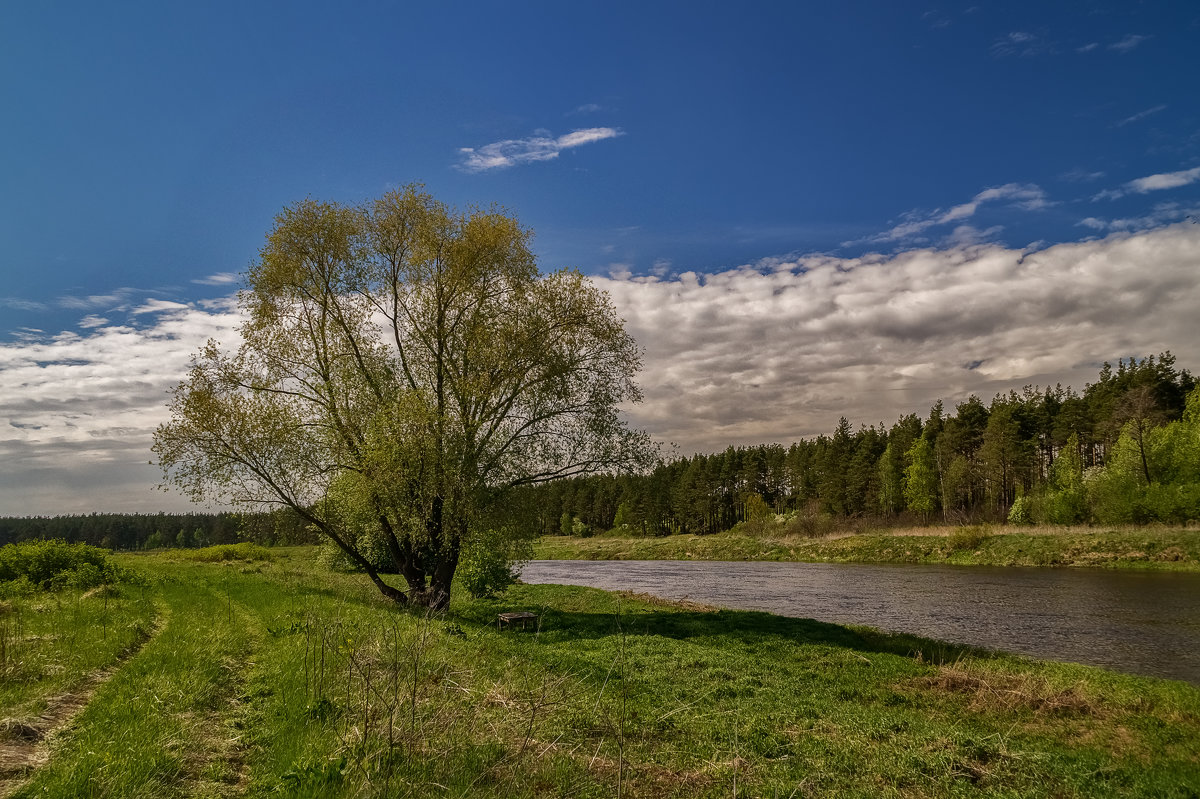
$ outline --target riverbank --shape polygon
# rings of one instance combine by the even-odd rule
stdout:
[[[1157,570],[1200,571],[1200,530],[1156,527],[1123,529],[1000,527],[917,528],[919,529],[825,538],[810,538],[795,536],[750,535],[736,530],[707,536],[685,535],[646,538],[605,536],[589,537],[546,536],[535,543],[534,558],[551,560],[668,560],[783,561],[825,563],[899,563],[1010,566],[1087,567]]]
[[[253,560],[196,561],[172,552],[120,558],[148,578],[123,597],[67,594],[21,599],[3,617],[56,628],[59,636],[25,635],[21,646],[52,648],[70,637],[81,608],[111,615],[108,626],[126,625],[126,608],[154,607],[152,633],[127,661],[114,655],[105,680],[70,726],[50,736],[46,764],[11,778],[14,795],[174,796],[188,795],[556,797],[561,796],[727,797],[732,796],[1187,796],[1200,790],[1200,690],[1185,683],[1124,675],[1076,665],[1040,662],[874,630],[564,586],[518,585],[497,599],[471,599],[460,590],[445,617],[407,612],[382,599],[363,576],[324,572],[306,549],[242,553]],[[0,707],[11,733],[54,698],[24,695]],[[498,612],[529,610],[539,617],[528,629],[496,629]],[[68,657],[53,672],[56,681],[82,678],[83,668]]]

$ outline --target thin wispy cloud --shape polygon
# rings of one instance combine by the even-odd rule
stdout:
[[[1115,127],[1123,127],[1129,124],[1139,121],[1164,110],[1168,107],[1166,104],[1160,104],[1127,117],[1115,123]]]
[[[1148,35],[1130,34],[1118,41],[1108,45],[1108,49],[1124,54],[1130,52],[1152,37]]]
[[[1093,196],[1093,201],[1106,199],[1115,200],[1130,194],[1145,194],[1150,192],[1178,188],[1200,181],[1200,167],[1168,173],[1155,174],[1129,181],[1117,189],[1106,189]]]
[[[931,228],[972,218],[983,204],[1007,201],[1008,205],[1025,210],[1039,210],[1049,205],[1044,191],[1038,185],[1011,183],[981,191],[969,201],[945,210],[938,210],[928,214],[910,213],[904,221],[887,231],[865,239],[869,242],[894,242],[910,241],[922,236]],[[844,246],[854,243],[846,242]]]
[[[106,294],[95,294],[83,296],[66,295],[57,298],[57,305],[62,308],[74,310],[120,310],[126,307],[135,295],[141,292],[131,288],[120,288]]]
[[[45,311],[49,307],[44,303],[21,298],[9,297],[0,297],[0,307],[9,308],[13,310],[28,311]]]
[[[595,103],[587,103],[578,106],[569,113],[571,115],[576,115],[596,113],[603,111],[604,107]]]
[[[494,169],[502,169],[533,162],[555,160],[563,151],[624,135],[620,129],[607,127],[598,127],[576,130],[561,136],[537,135],[523,139],[506,140],[489,144],[476,148],[460,148],[460,161],[457,168],[469,173],[477,173]]]
[[[1132,232],[1148,230],[1182,220],[1197,221],[1200,217],[1200,206],[1187,206],[1177,203],[1161,203],[1154,206],[1150,212],[1142,215],[1107,220],[1098,217],[1090,216],[1080,221],[1076,225],[1099,231],[1123,231]]]
[[[996,40],[992,45],[990,49],[993,56],[1002,57],[1016,56],[1021,57],[1028,57],[1051,51],[1051,46],[1042,36],[1026,31],[1013,31]]]
[[[1106,176],[1105,171],[1091,171],[1080,168],[1076,168],[1058,175],[1059,179],[1069,182],[1076,183],[1092,182],[1100,179]]]
[[[240,276],[236,273],[230,272],[220,272],[206,277],[192,280],[192,283],[201,285],[218,286],[225,286],[235,284],[240,280]]]

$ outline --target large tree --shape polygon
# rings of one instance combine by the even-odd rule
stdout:
[[[530,232],[496,209],[456,212],[412,185],[359,207],[305,200],[281,212],[238,300],[245,318],[239,348],[230,352],[213,341],[200,352],[170,402],[171,419],[156,432],[154,450],[168,482],[191,495],[256,507],[290,506],[362,568],[383,594],[398,602],[444,609],[461,552],[490,523],[505,492],[517,486],[623,466],[646,457],[647,438],[624,423],[617,406],[641,399],[634,380],[641,354],[605,294],[575,270],[541,275],[529,247]],[[383,545],[405,584],[386,582],[366,549]]]

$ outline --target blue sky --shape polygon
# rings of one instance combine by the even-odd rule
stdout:
[[[306,196],[354,203],[415,180],[452,205],[502,203],[532,229],[543,267],[577,266],[609,289],[647,351],[647,403],[633,419],[685,451],[809,435],[831,429],[839,412],[867,425],[967,393],[1094,377],[1098,361],[1171,349],[1194,371],[1198,327],[1190,312],[1200,257],[1200,113],[1194,77],[1200,73],[1200,6],[1189,2],[931,3],[425,3],[24,3],[0,10],[0,291],[0,469],[0,513],[178,507],[181,500],[153,492],[146,445],[164,396],[199,341],[236,325],[227,301],[279,209]],[[1020,280],[1030,295],[1024,305],[985,306]]]

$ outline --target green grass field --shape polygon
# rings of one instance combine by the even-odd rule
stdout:
[[[459,593],[448,615],[432,618],[389,605],[361,576],[327,573],[315,564],[312,549],[247,551],[186,559],[179,553],[121,557],[121,563],[147,576],[146,588],[122,586],[112,595],[44,594],[6,602],[3,618],[9,657],[0,694],[0,751],[35,750],[26,767],[8,768],[0,792],[20,797],[330,796],[564,797],[1095,796],[1194,797],[1200,795],[1200,690],[1190,685],[974,651],[922,639],[751,612],[734,612],[561,586],[518,586],[497,600],[472,600]],[[21,736],[77,686],[78,713],[41,740]],[[527,630],[497,630],[496,615],[507,610],[533,610],[540,622]]]
[[[817,538],[774,534],[770,531],[748,534],[743,526],[727,532],[704,536],[682,535],[643,538],[605,535],[590,538],[555,536],[541,538],[534,546],[537,559],[642,560],[699,560],[894,563],[941,563],[963,565],[1013,566],[1069,566],[1159,570],[1200,571],[1200,529],[1142,527],[1122,529],[1086,528],[1023,528],[983,526],[909,529]]]

